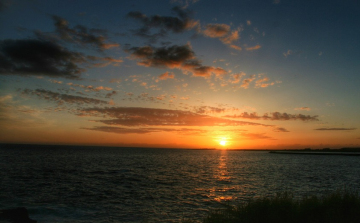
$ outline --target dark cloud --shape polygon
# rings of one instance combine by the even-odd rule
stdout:
[[[312,121],[318,121],[318,117],[317,115],[313,116],[300,114],[292,114],[276,112],[270,113],[270,115],[267,113],[263,114],[265,115],[259,116],[256,112],[250,113],[245,112],[238,115],[230,115],[224,117],[233,118],[240,118],[249,119],[260,120],[258,119],[267,120],[293,120]]]
[[[201,134],[207,131],[202,130],[194,129],[183,128],[179,129],[167,128],[125,128],[121,127],[105,126],[96,126],[92,128],[81,128],[83,129],[90,130],[107,132],[119,134],[144,134],[158,132],[175,132],[181,134]]]
[[[33,75],[44,75],[52,77],[60,77],[76,79],[84,70],[76,64],[87,62],[83,54],[76,52],[71,52],[57,44],[51,42],[32,39],[16,40],[11,40],[9,39],[0,41],[0,74]]]
[[[134,47],[129,49],[128,51],[131,52],[132,57],[139,60],[138,64],[143,66],[150,67],[170,68],[173,69],[175,68],[183,70],[185,72],[191,72],[195,76],[199,76],[208,77],[212,74],[218,75],[222,75],[228,73],[223,69],[218,67],[204,66],[201,63],[195,56],[195,54],[192,50],[190,45],[186,44],[181,46],[175,45],[168,47],[161,47],[157,48],[149,46],[139,47]]]
[[[356,128],[319,128],[314,130],[327,131],[343,131],[346,130],[344,131],[349,130],[356,130]]]
[[[271,126],[252,122],[237,121],[197,114],[192,112],[187,111],[163,109],[144,108],[124,107],[107,107],[103,108],[90,108],[78,109],[76,113],[79,116],[87,116],[104,117],[109,119],[96,121],[110,125],[133,126],[241,126],[246,125]]]
[[[135,31],[135,34],[142,37],[149,38],[155,41],[158,37],[162,37],[166,36],[167,30],[176,33],[180,33],[195,26],[196,22],[190,19],[190,13],[178,7],[175,7],[171,10],[177,14],[176,18],[175,16],[161,16],[160,15],[148,16],[137,11],[129,12],[127,16],[134,19],[140,21],[143,26],[139,29]],[[157,33],[151,33],[151,28],[157,28],[161,30]]]
[[[317,115],[313,116],[300,114],[294,114],[296,115],[286,113],[274,112],[270,114],[272,115],[271,116],[267,116],[267,114],[264,115],[264,119],[267,120],[294,120],[311,121],[318,121],[318,117]]]
[[[58,103],[58,104],[62,104],[66,103],[73,104],[81,105],[88,104],[108,104],[108,102],[101,100],[85,97],[69,95],[70,94],[62,94],[55,92],[47,90],[41,89],[32,90],[28,89],[26,89],[22,91],[23,96],[24,95],[35,95],[42,99],[50,101],[54,101]]]
[[[106,32],[105,30],[95,29],[88,29],[87,27],[80,25],[75,26],[74,28],[70,28],[67,20],[58,16],[53,16],[54,24],[56,29],[55,31],[59,38],[65,41],[76,43],[82,45],[91,45],[101,50],[108,49],[115,47],[119,47],[119,44],[113,43],[107,43]]]
[[[278,132],[290,132],[286,129],[281,127],[277,127],[273,129],[275,130],[273,131]]]
[[[113,96],[117,94],[117,92],[115,91],[111,91],[113,92],[107,93],[105,97],[107,98],[111,98]]]
[[[195,109],[195,113],[201,114],[212,113],[221,113],[227,111],[225,110],[227,109],[218,107],[204,106],[199,106],[194,108]]]

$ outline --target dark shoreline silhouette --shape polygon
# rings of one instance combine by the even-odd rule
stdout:
[[[28,210],[24,207],[18,207],[20,208],[6,209],[0,210],[0,220],[7,220],[12,223],[37,223],[37,221],[29,218]]]
[[[351,156],[360,156],[360,148],[351,148],[331,149],[327,148],[321,149],[315,149],[305,148],[307,149],[293,150],[278,150],[270,151],[270,153],[279,154],[286,154],[305,155],[332,155]]]

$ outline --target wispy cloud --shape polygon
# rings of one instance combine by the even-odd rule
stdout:
[[[240,135],[245,138],[253,140],[264,139],[273,139],[273,138],[268,136],[264,133],[241,133]]]
[[[313,130],[326,131],[344,131],[355,130],[358,128],[318,128]]]
[[[281,127],[275,127],[274,130],[276,132],[290,132],[286,129]]]
[[[283,53],[284,57],[287,58],[289,56],[294,55],[298,55],[302,53],[302,51],[298,51],[288,50],[288,51]]]
[[[226,111],[226,108],[217,107],[207,106],[198,106],[194,107],[194,109],[195,113],[200,114],[207,114],[218,113],[222,113]]]
[[[204,115],[199,114],[187,111],[163,109],[146,108],[138,107],[108,107],[104,108],[90,108],[78,109],[76,113],[79,116],[85,116],[104,117],[109,119],[99,120],[95,121],[110,125],[131,126],[242,126],[246,125],[263,126],[272,126],[258,123],[231,120]]]
[[[260,45],[256,45],[252,47],[246,47],[247,52],[248,51],[252,51],[260,49],[262,47]]]
[[[247,119],[260,120],[258,119],[267,120],[292,120],[311,121],[318,121],[318,117],[317,115],[313,116],[300,114],[292,114],[276,112],[270,113],[270,116],[267,112],[263,115],[262,116],[257,114],[256,112],[250,113],[244,112],[238,115],[228,115],[223,117],[234,118],[240,118]]]
[[[199,129],[194,129],[182,128],[178,129],[170,128],[126,128],[122,127],[106,126],[94,126],[96,127],[88,128],[81,128],[83,129],[90,130],[107,132],[119,134],[145,134],[157,132],[172,132],[184,135],[195,134],[197,135],[202,134],[207,132],[207,131]]]
[[[190,4],[194,4],[199,1],[201,0],[171,0],[172,3],[177,3],[183,6],[181,7],[183,8],[187,8]]]
[[[110,87],[99,86],[95,87],[91,85],[87,85],[75,84],[71,82],[69,83],[67,83],[67,85],[75,87],[79,87],[85,89],[85,91],[87,91],[98,92],[103,90],[106,91],[110,91],[114,90]]]
[[[32,90],[28,89],[24,89],[22,92],[23,95],[34,95],[40,98],[48,101],[52,101],[56,102],[60,105],[65,103],[72,104],[82,105],[87,104],[110,104],[106,101],[92,98],[77,96],[66,94],[62,94],[55,92],[47,90],[41,89]]]
[[[295,108],[295,110],[302,110],[309,111],[312,109],[308,107],[298,107],[300,108]]]

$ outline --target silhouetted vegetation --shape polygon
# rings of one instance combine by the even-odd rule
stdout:
[[[345,190],[338,190],[338,191],[322,196],[308,196],[301,199],[295,199],[293,195],[287,192],[279,194],[271,198],[263,198],[253,199],[245,203],[242,203],[235,206],[227,206],[227,208],[214,210],[210,212],[208,216],[203,221],[203,223],[261,223],[265,222],[270,223],[301,223],[305,222],[310,223],[320,223],[324,222],[329,223],[341,223],[360,222],[360,197],[358,192],[356,192]],[[194,221],[183,221],[189,223]]]

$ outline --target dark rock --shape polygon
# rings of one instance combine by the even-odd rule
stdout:
[[[27,209],[24,207],[18,207],[20,208],[8,209],[0,210],[0,220],[7,220],[12,223],[35,223],[38,221],[30,219],[28,213]]]

